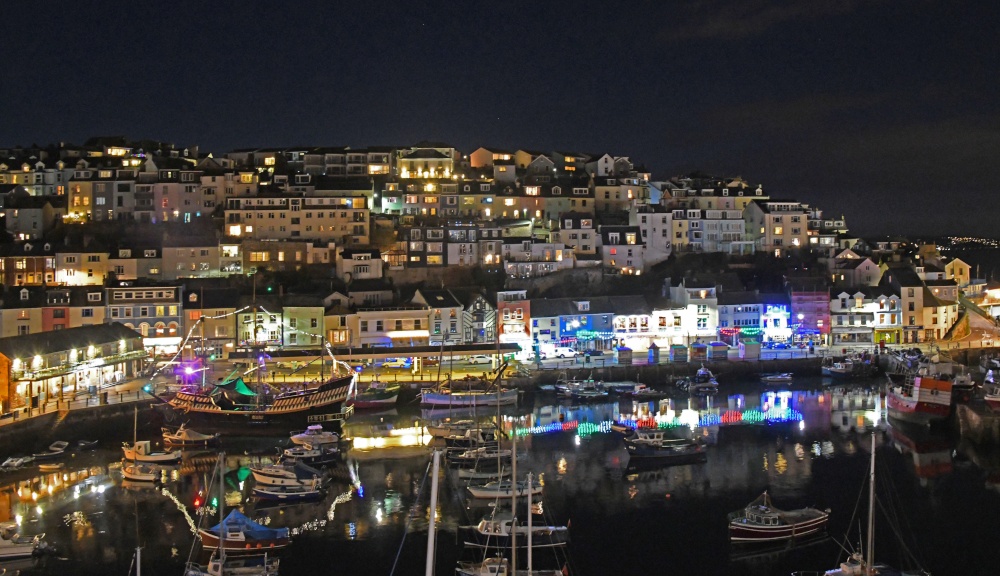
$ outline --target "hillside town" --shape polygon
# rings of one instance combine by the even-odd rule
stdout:
[[[468,152],[430,141],[403,147],[321,147],[240,149],[218,155],[156,142],[94,137],[84,144],[0,148],[0,186],[6,235],[0,249],[3,284],[0,338],[25,337],[66,329],[120,323],[142,339],[137,348],[117,334],[107,342],[109,358],[82,351],[90,363],[65,352],[43,360],[11,356],[11,380],[2,390],[5,413],[35,395],[25,385],[51,373],[101,383],[139,373],[136,349],[155,359],[179,355],[222,357],[253,346],[287,350],[315,350],[327,346],[350,355],[377,348],[501,344],[519,360],[533,363],[564,347],[582,355],[627,349],[644,358],[649,350],[716,342],[734,348],[747,341],[778,348],[908,345],[947,342],[970,336],[969,311],[982,312],[974,302],[1000,301],[1000,290],[974,277],[967,262],[943,256],[935,246],[899,240],[871,241],[850,235],[845,219],[737,176],[719,177],[699,173],[659,180],[626,156],[565,151],[504,150],[484,147]]]

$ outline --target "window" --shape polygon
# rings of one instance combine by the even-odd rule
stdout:
[[[363,332],[367,332],[368,330],[368,322],[367,320],[364,320],[360,321],[360,331]]]
[[[92,308],[82,308],[81,311],[81,316],[85,318],[90,318],[94,317],[94,309]]]

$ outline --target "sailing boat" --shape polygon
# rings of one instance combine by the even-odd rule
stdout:
[[[122,474],[124,479],[135,482],[145,482],[152,483],[158,480],[160,471],[158,467],[143,463],[137,462],[136,457],[137,451],[135,448],[138,444],[136,440],[137,428],[137,406],[134,411],[133,441],[131,450],[125,449],[126,457],[131,456],[130,461],[123,462],[122,469]]]
[[[874,564],[874,524],[875,496],[875,466],[876,444],[875,432],[873,429],[871,437],[871,451],[869,477],[869,490],[868,517],[866,531],[867,540],[864,550],[852,553],[838,568],[826,571],[824,576],[871,576],[877,574],[881,576],[910,576],[927,575],[928,573],[922,570],[915,572],[909,571],[905,573],[901,571],[883,564]],[[794,572],[792,576],[810,574],[809,572]]]
[[[266,554],[241,554],[234,558],[227,558],[227,545],[232,544],[231,540],[238,536],[232,527],[228,527],[224,530],[220,530],[220,534],[225,534],[224,538],[214,538],[217,548],[214,550],[207,566],[203,567],[190,562],[185,569],[185,576],[278,576],[279,558]],[[224,481],[225,465],[225,453],[219,453],[216,470],[219,489],[219,509],[220,527],[227,525],[228,517],[224,517],[225,499]],[[211,531],[200,530],[203,544],[208,544],[213,541],[205,536]],[[244,537],[242,540],[247,542],[246,546],[250,548],[250,540]],[[267,531],[272,529],[260,527]]]

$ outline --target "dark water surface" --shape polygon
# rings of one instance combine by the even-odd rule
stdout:
[[[817,379],[804,379],[788,390],[775,393],[755,384],[727,386],[717,398],[644,403],[616,400],[582,406],[539,395],[531,407],[504,409],[503,426],[521,431],[519,472],[531,471],[545,480],[541,507],[548,522],[570,523],[571,542],[562,558],[542,549],[535,552],[535,568],[566,566],[572,574],[786,574],[795,569],[832,569],[843,556],[837,543],[851,527],[853,543],[866,513],[866,496],[860,497],[869,465],[870,430],[876,430],[879,496],[894,520],[877,519],[876,555],[882,562],[905,566],[907,549],[933,574],[997,574],[1000,550],[995,542],[1000,530],[1000,464],[996,455],[947,436],[891,427],[877,408],[880,396],[862,386],[832,386]],[[66,470],[46,476],[36,468],[0,474],[0,519],[20,517],[24,533],[44,532],[61,554],[27,571],[34,574],[127,574],[137,540],[143,545],[143,575],[181,574],[194,539],[188,521],[195,501],[212,503],[206,490],[214,461],[212,452],[190,453],[159,489],[122,486],[119,442],[132,438],[131,420],[99,430],[59,430],[65,440],[100,436],[102,449],[65,458]],[[333,470],[334,479],[323,502],[268,508],[246,501],[249,483],[237,465],[270,460],[288,439],[279,434],[271,438],[224,438],[228,467],[226,499],[260,522],[293,528],[294,542],[282,556],[281,575],[388,574],[423,574],[429,511],[428,449],[415,448],[349,453]],[[747,503],[767,489],[777,505],[786,509],[810,505],[831,509],[830,539],[789,550],[764,550],[729,546],[725,515]],[[709,442],[707,463],[663,468],[631,469],[620,437],[600,425],[624,413],[648,414],[678,425],[676,432],[701,436]],[[437,574],[453,574],[455,560],[476,558],[456,541],[456,526],[474,523],[490,510],[489,502],[470,501],[454,472],[444,472],[441,483],[438,514]],[[375,428],[411,426],[429,415],[412,406],[384,413],[354,417],[347,434],[366,437]],[[5,456],[37,450],[52,440],[39,438],[37,447],[7,447]],[[149,422],[138,434],[153,439],[155,426]],[[896,542],[891,523],[905,535],[904,546]]]

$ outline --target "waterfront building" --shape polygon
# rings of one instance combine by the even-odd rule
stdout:
[[[498,338],[500,343],[511,343],[520,345],[519,359],[526,360],[533,357],[532,344],[532,324],[531,301],[527,297],[527,290],[509,290],[496,292],[496,313],[499,318],[498,329]]]
[[[214,355],[218,358],[224,358],[235,349],[238,332],[236,311],[240,305],[240,295],[237,289],[229,287],[212,287],[188,290],[183,299],[184,314],[183,334],[185,338],[189,338],[185,355],[190,356]]]
[[[734,347],[742,341],[751,340],[761,341],[761,328],[762,312],[764,304],[759,293],[755,291],[737,291],[721,290],[718,295],[717,301],[718,309],[718,331],[719,339]]]
[[[716,336],[718,328],[718,297],[719,287],[714,281],[697,278],[682,278],[676,286],[670,285],[669,277],[665,282],[669,287],[669,298],[681,308],[681,324],[685,333],[685,345],[705,339],[711,339]]]
[[[901,262],[894,262],[886,265],[879,285],[891,289],[900,295],[902,322],[903,343],[918,343],[924,341],[927,336],[924,324],[925,317],[924,310],[925,303],[936,309],[938,302],[926,288],[923,281],[917,273],[909,264]]]
[[[141,335],[119,323],[113,323],[71,328],[51,332],[0,338],[0,399],[3,414],[37,409],[51,399],[73,398],[80,391],[96,392],[107,385],[126,381],[139,375],[143,370],[147,357]]]
[[[411,299],[411,304],[424,306],[428,309],[429,344],[433,346],[442,345],[464,344],[463,337],[465,333],[463,305],[449,289],[438,290],[419,288]]]
[[[830,303],[831,327],[831,345],[850,343],[879,344],[898,344],[902,339],[900,300],[898,295],[891,288],[884,286],[863,286],[835,291]]]
[[[106,287],[106,308],[105,319],[110,322],[120,322],[128,328],[135,330],[143,336],[143,344],[152,355],[170,355],[177,352],[182,341],[181,329],[183,325],[182,308],[182,297],[183,287],[176,284],[139,280],[121,285]]]

